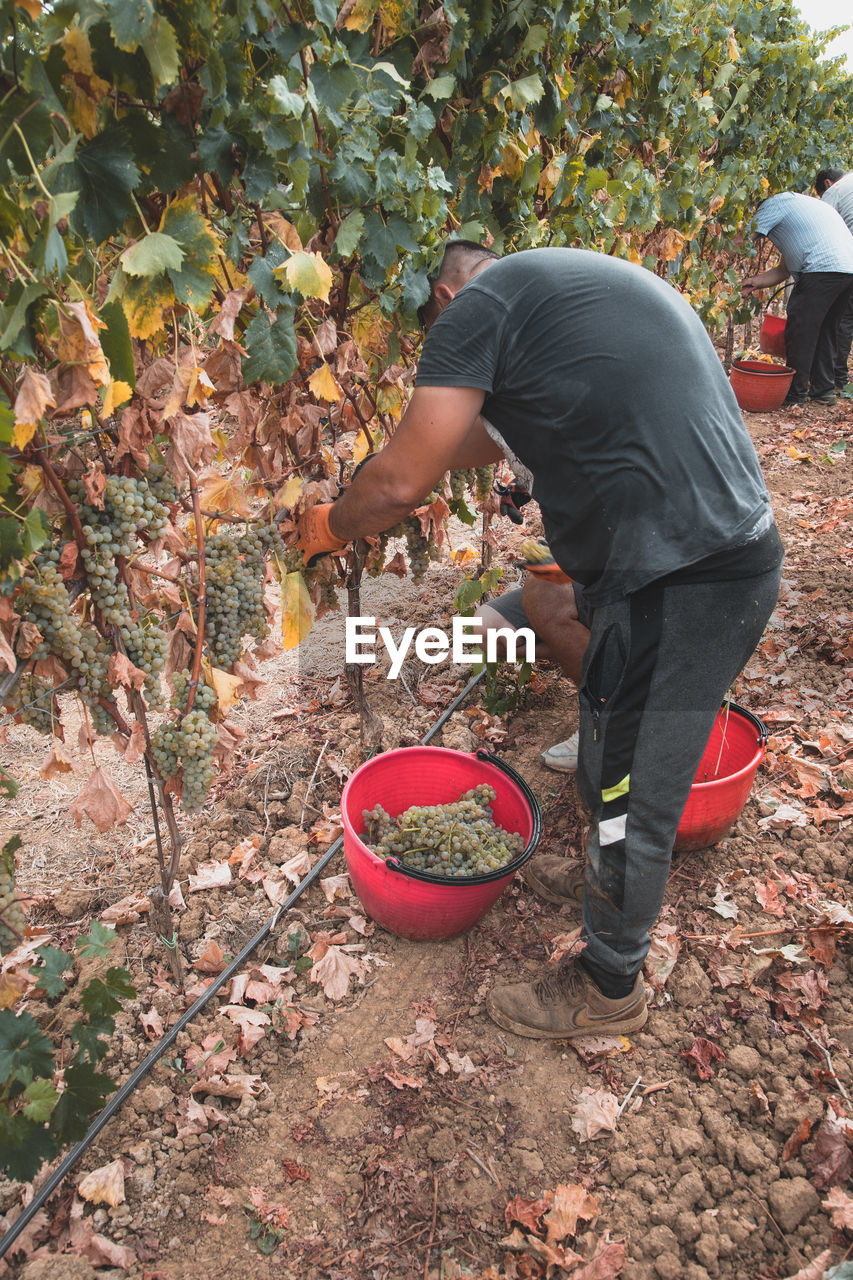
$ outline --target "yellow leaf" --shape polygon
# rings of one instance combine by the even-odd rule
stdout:
[[[276,505],[287,510],[291,510],[296,504],[302,492],[304,482],[298,475],[292,475],[277,493],[275,499]]]
[[[125,278],[121,303],[127,319],[131,335],[141,339],[147,339],[159,333],[165,326],[166,312],[172,308],[176,300],[168,275],[162,274],[154,277]]]
[[[341,388],[331,371],[329,365],[323,362],[308,379],[309,390],[317,397],[333,403],[339,399],[342,393]]]
[[[352,449],[352,462],[357,465],[366,457],[369,451],[369,443],[363,431],[359,432],[354,442]]]
[[[29,464],[22,469],[17,478],[17,488],[25,499],[30,500],[44,488],[44,474],[39,466]]]
[[[236,677],[221,669],[211,667],[205,670],[205,675],[209,680],[217,696],[217,706],[223,717],[229,709],[239,701],[241,687],[243,682],[240,677]]]
[[[132,395],[132,389],[129,384],[120,380],[110,381],[105,394],[101,417],[107,417],[113,414],[117,407],[129,400]]]
[[[451,560],[458,564],[463,564],[478,559],[479,553],[473,548],[469,546],[465,546],[451,551]]]
[[[0,1009],[7,1009],[11,1008],[23,997],[25,987],[18,985],[5,974],[0,977]]]
[[[208,511],[223,512],[246,518],[251,514],[245,499],[243,486],[231,477],[214,474],[205,478],[200,487],[200,506]]]
[[[671,261],[676,259],[683,248],[685,241],[685,237],[673,228],[668,228],[662,240],[658,253],[659,260],[667,261]]]
[[[89,76],[93,74],[93,68],[91,54],[91,47],[88,36],[80,27],[73,26],[68,29],[62,42],[64,61],[71,71]]]
[[[286,574],[283,578],[281,587],[282,607],[282,638],[283,648],[287,650],[297,647],[310,631],[314,621],[314,610],[302,572],[297,571]]]
[[[727,52],[729,60],[732,62],[739,60],[740,56],[740,50],[736,38],[733,33],[729,35],[727,42]]]
[[[352,334],[361,352],[376,355],[386,355],[392,326],[390,321],[380,313],[376,307],[366,307],[356,313],[352,321]]]
[[[41,15],[42,11],[41,0],[15,0],[15,7],[24,10],[34,23]]]
[[[786,455],[798,461],[812,461],[812,455],[800,451],[797,447],[792,445],[787,448]]]
[[[306,298],[316,298],[325,302],[328,298],[333,278],[331,270],[322,257],[318,254],[301,250],[291,254],[283,265],[283,272],[291,288],[298,290]]]
[[[364,33],[370,29],[378,4],[378,0],[356,0],[343,21],[343,25],[346,29]]]
[[[49,406],[55,406],[55,400],[52,394],[49,381],[45,375],[27,366],[24,371],[16,397],[14,408],[15,420],[14,443],[18,448],[23,449],[33,437],[40,421],[44,417]]]
[[[303,246],[296,227],[278,212],[272,211],[263,213],[264,226],[268,233],[274,235],[291,251],[301,251]]]

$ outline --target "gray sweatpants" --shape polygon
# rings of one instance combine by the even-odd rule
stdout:
[[[580,741],[577,785],[591,823],[583,905],[583,936],[590,965],[627,979],[640,970],[650,945],[650,930],[662,906],[677,827],[721,703],[755,648],[776,602],[782,566],[758,577],[730,581],[667,586],[657,582],[623,600],[594,610],[580,693]]]

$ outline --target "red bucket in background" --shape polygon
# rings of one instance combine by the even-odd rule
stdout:
[[[450,939],[466,931],[487,912],[536,848],[542,827],[538,805],[528,786],[514,770],[486,751],[467,753],[440,747],[420,746],[394,750],[378,755],[356,769],[343,788],[341,811],[344,828],[344,851],[351,882],[365,910],[378,924],[400,937],[418,941]],[[486,782],[497,792],[491,809],[496,824],[523,837],[526,848],[499,871],[455,879],[409,869],[393,858],[387,862],[373,854],[360,838],[365,828],[362,813],[380,803],[393,818],[413,805],[445,804],[457,800],[463,792]]]
[[[786,318],[766,311],[759,335],[759,347],[762,352],[786,359],[785,337]]]
[[[732,362],[729,379],[740,409],[756,412],[769,412],[781,406],[790,388],[795,371],[792,367],[775,365],[766,362],[741,360]]]
[[[705,848],[716,843],[728,833],[743,810],[765,751],[767,735],[763,723],[752,713],[733,702],[721,709],[699,766],[677,832],[674,851],[681,852]]]

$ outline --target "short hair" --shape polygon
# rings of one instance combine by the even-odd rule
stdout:
[[[833,183],[844,177],[846,172],[845,170],[836,168],[821,169],[816,175],[814,181],[814,186],[819,196],[822,196],[828,187]]]
[[[425,327],[435,319],[437,314],[434,297],[434,286],[445,277],[454,273],[464,265],[473,270],[480,262],[487,260],[498,260],[500,255],[478,243],[467,239],[454,239],[447,243],[437,272],[429,277],[430,297],[418,310],[417,315],[421,327]]]

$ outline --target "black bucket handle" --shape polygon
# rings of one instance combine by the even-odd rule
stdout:
[[[531,857],[540,840],[542,828],[541,812],[537,801],[527,782],[507,763],[485,748],[480,748],[475,752],[476,758],[488,762],[508,776],[521,791],[528,805],[532,820],[532,830],[524,850],[508,863],[496,870],[471,876],[459,877],[446,876],[410,868],[396,858],[388,858],[383,865],[394,871],[411,879],[433,884],[456,887],[463,887],[486,884],[512,875]]]
[[[734,712],[751,723],[756,731],[758,743],[762,748],[766,747],[768,736],[768,731],[764,723],[758,716],[741,705],[733,701],[727,701],[721,708],[721,712],[728,708],[730,712]]]

